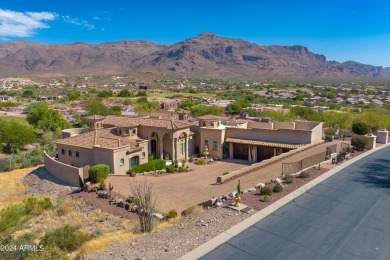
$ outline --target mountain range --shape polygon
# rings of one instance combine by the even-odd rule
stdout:
[[[375,78],[390,77],[390,69],[379,66],[367,65],[352,61],[342,63],[334,61],[328,61],[325,56],[313,53],[306,47],[298,45],[292,46],[262,46],[242,40],[223,37],[210,33],[204,33],[192,38],[170,45],[163,45],[145,41],[124,41],[92,45],[83,43],[65,44],[42,44],[20,41],[0,44],[0,76],[32,75],[58,76],[75,75],[124,73],[132,71],[147,71],[182,76],[206,78],[244,78],[277,77],[310,78]]]

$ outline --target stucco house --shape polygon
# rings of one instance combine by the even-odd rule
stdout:
[[[109,165],[112,173],[116,175],[125,175],[127,170],[139,164],[146,163],[151,157],[169,160],[188,160],[190,156],[197,154],[202,156],[208,149],[208,156],[220,159],[237,159],[258,162],[305,145],[322,142],[322,123],[318,122],[299,121],[289,122],[256,122],[245,120],[230,120],[210,115],[198,117],[195,121],[188,121],[188,111],[179,111],[177,115],[158,117],[149,116],[140,118],[135,118],[116,116],[88,116],[89,128],[79,128],[67,129],[62,132],[62,139],[56,141],[57,149],[57,160],[46,160],[51,167],[51,171],[55,170],[55,163],[61,164],[62,169],[69,167],[80,176],[87,166],[103,163]]]

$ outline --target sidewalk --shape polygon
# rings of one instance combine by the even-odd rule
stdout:
[[[220,185],[214,185],[216,182],[216,178],[226,171],[233,171],[246,166],[242,164],[234,163],[227,161],[219,161],[207,166],[202,166],[194,165],[195,171],[187,173],[175,174],[159,177],[149,176],[145,177],[148,181],[152,183],[154,191],[157,195],[157,208],[162,211],[168,211],[175,208],[179,213],[189,207],[210,200],[213,196],[216,197],[235,191],[238,179],[240,180],[242,189],[250,188],[261,182],[267,182],[280,176],[282,172],[282,163],[289,162],[294,162],[306,157],[325,151],[325,147],[337,143],[340,147],[341,141],[325,143],[319,145],[297,153],[288,158],[282,160],[252,173],[245,175],[230,182]],[[114,191],[126,196],[130,196],[130,182],[140,181],[143,177],[139,176],[131,178],[120,176],[110,176],[106,182],[114,185]]]

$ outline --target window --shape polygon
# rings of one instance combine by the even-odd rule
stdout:
[[[135,135],[136,133],[136,129],[133,129],[132,133]]]
[[[206,139],[204,142],[204,145],[208,147],[209,147],[209,140]]]
[[[125,134],[128,135],[130,134],[130,131],[129,130],[125,130]]]
[[[213,144],[212,149],[216,151],[218,150],[218,141],[213,141]]]
[[[65,149],[62,149],[62,154],[65,155]]]
[[[142,152],[142,158],[145,158],[145,152]]]
[[[120,164],[121,166],[124,165],[124,158],[121,158],[120,160]]]
[[[206,126],[206,122],[203,122],[203,126]]]
[[[182,141],[180,144],[180,154],[183,155],[184,153],[184,144]]]
[[[71,156],[72,156],[72,152],[73,151],[69,150],[68,155]]]
[[[119,132],[120,136],[122,133],[122,131],[120,129]]]
[[[79,153],[80,152],[76,151],[76,157],[79,157]]]

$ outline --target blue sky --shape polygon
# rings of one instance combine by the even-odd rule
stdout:
[[[125,1],[113,0],[108,1],[88,0],[0,0],[0,42],[21,40],[44,43],[72,43],[77,42],[96,43],[116,41],[128,39],[133,40],[141,39],[165,44],[169,44],[193,37],[204,32],[211,32],[222,36],[239,38],[262,45],[305,45],[313,52],[325,55],[328,60],[346,61],[353,60],[364,63],[390,67],[390,1],[379,0],[371,1],[329,0],[325,1],[289,0],[277,0],[239,1],[223,0],[172,1],[132,0]]]

